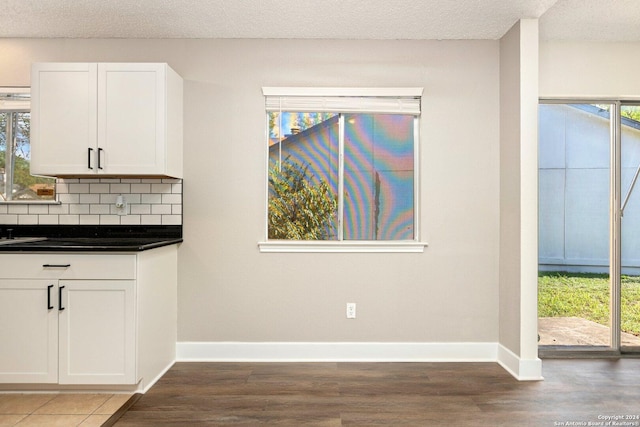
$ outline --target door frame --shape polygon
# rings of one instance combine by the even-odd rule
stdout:
[[[589,355],[602,357],[629,354],[637,355],[640,348],[633,347],[621,348],[621,280],[622,264],[621,260],[622,252],[621,238],[622,234],[622,201],[621,176],[622,164],[621,141],[621,106],[626,105],[640,105],[639,101],[605,98],[540,98],[538,104],[609,104],[613,107],[610,113],[610,155],[609,164],[610,174],[609,211],[609,256],[610,312],[610,347],[584,346],[547,346],[539,347],[539,357],[583,357]]]

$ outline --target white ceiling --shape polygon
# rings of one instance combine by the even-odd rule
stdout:
[[[32,0],[0,0],[0,37],[87,38],[261,38],[352,39],[499,39],[519,18],[540,18],[541,39],[640,40],[640,2],[636,0]]]

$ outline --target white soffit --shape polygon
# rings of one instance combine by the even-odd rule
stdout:
[[[59,38],[274,38],[331,39],[500,39],[520,18],[538,18],[558,0],[284,0],[0,0],[0,37]]]

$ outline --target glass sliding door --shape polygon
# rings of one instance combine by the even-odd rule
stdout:
[[[614,104],[562,103],[544,103],[539,106],[539,323],[540,345],[552,348],[583,350],[612,350],[611,307],[612,282],[610,265],[611,237],[612,177],[613,148],[611,111],[615,111]]]
[[[622,352],[640,352],[640,181],[640,136],[640,104],[622,104],[620,108],[620,125],[619,130],[621,146],[621,272],[619,308],[620,306],[620,344]]]

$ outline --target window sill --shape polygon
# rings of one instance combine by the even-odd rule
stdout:
[[[62,202],[55,200],[11,200],[7,201],[3,200],[0,200],[0,205],[56,205],[60,205]]]
[[[426,242],[406,241],[381,242],[377,241],[276,241],[258,242],[259,251],[265,253],[422,253],[428,244]]]

